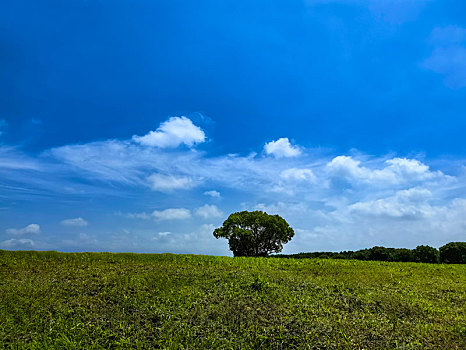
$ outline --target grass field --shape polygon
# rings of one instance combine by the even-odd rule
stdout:
[[[230,258],[214,256],[88,253],[26,252],[0,251],[0,347],[16,349],[240,349],[466,349],[466,265],[371,262],[347,260],[311,259]]]

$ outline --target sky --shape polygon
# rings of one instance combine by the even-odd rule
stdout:
[[[234,211],[259,210],[281,215],[295,229],[295,236],[282,253],[353,250],[379,245],[412,248],[422,244],[438,247],[451,241],[466,241],[466,2],[457,0],[309,0],[225,1],[81,0],[59,1],[4,0],[0,2],[0,249],[174,253],[231,255],[226,239],[215,239],[211,233]]]

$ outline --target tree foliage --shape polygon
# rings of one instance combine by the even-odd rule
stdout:
[[[367,249],[363,249],[355,251],[325,252],[316,252],[302,253],[287,255],[277,255],[277,257],[288,258],[321,258],[344,259],[371,260],[394,262],[411,262],[434,263],[447,263],[466,264],[466,242],[451,242],[437,249],[426,245],[418,245],[415,249],[397,248],[389,248],[377,246]]]
[[[413,250],[414,258],[416,262],[431,263],[438,263],[439,261],[439,251],[435,248],[431,247],[427,245],[419,245]]]
[[[213,234],[217,239],[221,237],[228,239],[230,248],[233,252],[234,256],[267,256],[271,253],[276,252],[280,252],[283,248],[283,244],[289,242],[294,235],[294,231],[283,218],[278,215],[270,215],[261,211],[242,211],[231,214],[221,227],[214,230]]]
[[[466,264],[466,242],[451,242],[439,248],[440,254],[440,261],[443,263],[447,263]]]

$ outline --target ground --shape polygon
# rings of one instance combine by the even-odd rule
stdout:
[[[225,257],[161,254],[64,253],[50,252],[18,252],[0,251],[0,348],[31,349],[323,349],[466,349],[466,265],[369,262],[348,260],[314,259],[233,258]]]

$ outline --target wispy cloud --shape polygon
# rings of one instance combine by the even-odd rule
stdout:
[[[152,216],[153,217],[157,220],[161,221],[166,220],[183,220],[191,218],[191,214],[190,210],[183,208],[168,208],[170,209],[161,210],[161,211],[157,210],[153,211]]]
[[[15,228],[10,228],[6,230],[6,233],[12,235],[19,236],[23,235],[36,234],[40,233],[40,225],[36,224],[30,224],[22,228],[17,229]]]
[[[312,170],[311,169],[301,168],[290,168],[281,172],[280,177],[286,180],[299,181],[308,181],[313,182],[317,179],[316,178]]]
[[[146,177],[152,190],[163,192],[170,192],[174,190],[184,190],[193,188],[196,185],[192,178],[185,176],[167,175],[156,173]]]
[[[83,227],[88,226],[88,222],[87,221],[80,217],[76,218],[68,219],[61,221],[61,225],[65,226],[74,227]]]
[[[452,163],[436,165],[422,159],[392,155],[376,157],[353,152],[349,155],[326,154],[292,145],[287,138],[281,140],[288,140],[267,153],[253,153],[244,156],[231,154],[211,156],[203,152],[185,148],[177,150],[148,147],[126,140],[111,140],[53,148],[36,157],[27,156],[16,150],[5,150],[6,161],[16,165],[3,168],[3,186],[14,186],[35,189],[39,180],[41,188],[56,191],[58,187],[81,188],[85,184],[94,188],[90,193],[108,193],[115,196],[132,191],[132,200],[138,196],[152,198],[139,207],[135,205],[128,206],[129,213],[120,216],[142,220],[135,225],[153,233],[153,224],[161,232],[172,232],[157,241],[158,249],[176,250],[183,238],[187,242],[198,236],[207,241],[212,234],[188,232],[187,227],[201,220],[218,220],[232,210],[238,210],[238,205],[242,200],[244,209],[259,209],[282,215],[294,227],[301,230],[287,249],[347,249],[393,241],[399,244],[437,243],[446,239],[459,239],[466,224],[461,211],[466,200],[466,172],[462,167],[464,161],[456,160]],[[97,245],[112,240],[112,250],[128,250],[125,239],[106,237],[98,242],[78,240],[76,244],[90,244],[92,249],[99,249]],[[218,199],[220,192],[225,193],[221,208],[210,204],[199,206],[198,199],[207,196]],[[281,146],[286,152],[299,149],[299,156],[279,156],[273,153]],[[13,228],[7,233],[19,235],[32,228]],[[67,219],[75,225],[83,225],[84,218]],[[143,242],[154,242],[149,234],[138,237]],[[157,201],[157,211],[139,208],[149,208],[155,197]],[[35,247],[53,247],[51,243],[47,246],[36,240]],[[179,200],[181,194],[184,207],[173,207]],[[69,196],[80,192],[63,191]],[[20,244],[17,240],[6,244]],[[20,155],[14,161],[12,154]],[[418,231],[424,234],[422,241]],[[212,250],[220,247],[214,244]]]
[[[196,210],[196,215],[197,215],[204,218],[205,219],[215,218],[220,217],[224,215],[223,212],[217,207],[218,206],[205,204],[205,205],[201,207]]]
[[[172,233],[168,231],[163,231],[165,232],[159,232],[156,234],[160,237],[166,237],[172,234]]]
[[[449,46],[458,44],[462,44],[466,43],[466,29],[455,25],[451,25],[443,27],[437,27],[433,29],[428,39],[428,42],[436,46]]]
[[[451,25],[446,27],[438,27],[433,30],[427,41],[432,44],[434,48],[430,56],[421,64],[426,68],[436,73],[443,74],[445,85],[453,89],[461,88],[466,86],[466,29],[458,26]]]
[[[7,126],[8,125],[6,121],[5,120],[0,118],[0,137],[3,134],[4,130]]]
[[[6,174],[7,171],[16,170],[33,170],[38,171],[43,170],[42,166],[38,160],[28,156],[19,150],[15,147],[9,146],[0,146],[0,173],[2,172]]]
[[[0,242],[0,246],[1,248],[10,249],[30,249],[34,248],[35,244],[33,240],[29,239],[16,239],[12,238],[14,239],[10,239]]]

